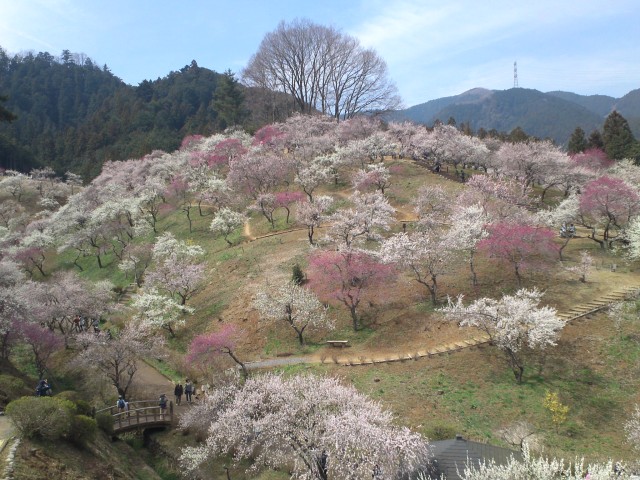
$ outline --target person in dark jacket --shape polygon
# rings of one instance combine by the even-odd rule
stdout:
[[[182,385],[179,382],[175,387],[174,392],[176,405],[180,405],[181,403],[181,398],[183,394],[184,390]]]

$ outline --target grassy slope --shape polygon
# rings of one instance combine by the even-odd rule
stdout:
[[[576,454],[599,458],[633,458],[625,443],[621,423],[631,413],[633,403],[638,401],[638,359],[640,352],[636,324],[626,324],[617,332],[607,317],[602,315],[567,328],[558,347],[551,350],[541,376],[532,368],[526,372],[524,385],[517,386],[498,352],[491,348],[463,352],[433,359],[372,367],[347,368],[328,365],[300,366],[287,370],[292,372],[308,370],[340,376],[380,401],[398,415],[398,422],[414,427],[430,436],[459,433],[477,440],[500,443],[498,430],[518,420],[527,420],[541,433],[550,452],[571,457]],[[222,322],[234,322],[243,328],[245,335],[239,350],[245,360],[313,352],[329,358],[336,353],[321,344],[328,337],[350,339],[355,346],[348,353],[356,357],[361,352],[406,352],[466,337],[470,334],[444,322],[424,300],[425,292],[408,277],[402,277],[396,285],[371,294],[362,312],[370,327],[354,334],[347,313],[340,305],[332,305],[330,312],[337,319],[337,332],[309,332],[309,346],[300,350],[293,334],[285,325],[263,325],[249,304],[256,287],[290,277],[292,265],[297,261],[304,267],[309,250],[305,230],[247,242],[238,231],[232,238],[236,245],[228,248],[223,239],[214,239],[208,231],[209,217],[195,217],[193,233],[189,234],[186,219],[181,212],[166,211],[159,225],[159,231],[169,230],[179,237],[201,245],[208,251],[205,286],[189,303],[197,309],[171,345],[177,352],[183,352],[194,334],[215,329]],[[586,249],[597,258],[598,269],[588,283],[581,284],[558,268],[550,272],[526,274],[525,287],[538,286],[546,291],[545,301],[561,310],[615,289],[617,285],[637,284],[640,279],[630,265],[621,265],[616,273],[608,272],[608,264],[622,262],[599,251],[595,242],[577,238],[564,250],[568,264],[576,262],[580,251]],[[467,298],[495,296],[514,290],[513,272],[479,257],[478,261],[480,286],[472,289],[465,265],[455,265],[450,274],[441,278],[441,295],[464,293]],[[409,162],[397,162],[397,168],[388,197],[399,210],[398,218],[412,218],[412,210],[406,205],[422,183],[440,184],[455,193],[463,186],[432,175]],[[558,391],[562,402],[570,406],[568,422],[556,429],[542,406],[545,390]],[[120,285],[130,282],[117,270],[114,258],[107,258],[107,268],[98,269],[94,259],[86,259],[84,276],[94,279],[108,278]],[[265,219],[255,214],[250,223],[252,235],[257,236],[271,231]],[[65,253],[57,257],[53,255],[50,267],[74,268]],[[350,193],[345,185],[328,187],[327,193],[343,198]],[[277,230],[286,228],[283,212],[277,213]]]

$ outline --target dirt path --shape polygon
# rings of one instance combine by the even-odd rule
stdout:
[[[243,232],[244,236],[248,238],[248,241],[252,241],[256,239],[255,238],[252,234],[251,230],[250,221],[248,220],[244,223]]]

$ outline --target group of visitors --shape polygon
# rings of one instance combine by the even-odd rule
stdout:
[[[100,323],[99,318],[88,319],[84,316],[80,315],[76,315],[73,319],[73,330],[78,333],[84,332],[89,330],[89,323],[91,323],[94,333],[99,333],[100,329],[99,327]]]
[[[178,383],[175,385],[174,392],[176,405],[181,405],[182,395],[184,394],[186,398],[187,403],[192,403],[192,397],[195,392],[195,387],[192,382],[186,378],[184,387],[182,384]]]

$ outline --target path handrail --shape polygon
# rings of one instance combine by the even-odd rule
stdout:
[[[130,412],[131,411],[141,407],[131,408],[138,404],[149,404],[149,406],[155,406],[159,408],[159,403],[158,405],[159,400],[153,399],[155,400],[141,400],[128,402]],[[117,405],[111,405],[113,406],[105,407],[94,412],[97,414],[107,411],[112,415],[119,413],[117,412],[118,408]],[[116,410],[116,412],[113,411]]]

